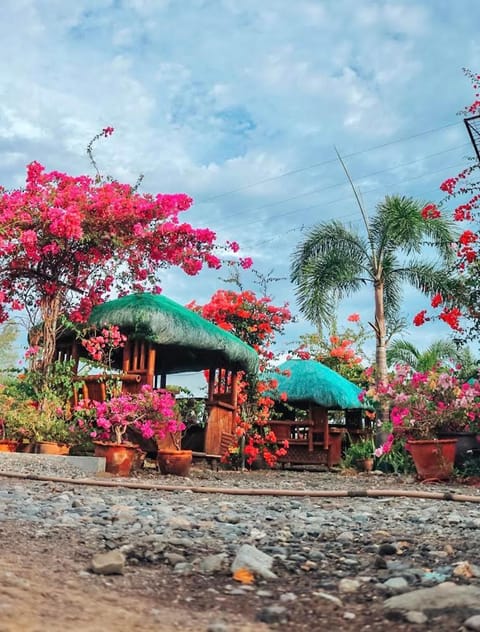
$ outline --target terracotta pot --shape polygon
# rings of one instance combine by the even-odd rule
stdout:
[[[180,476],[188,476],[192,460],[192,450],[159,450],[157,454],[157,461],[159,469],[162,474],[170,474]]]
[[[409,439],[406,444],[407,451],[409,450],[414,462],[419,478],[423,480],[425,479],[444,480],[448,479],[452,473],[455,459],[456,439],[411,440]]]
[[[70,451],[70,445],[63,443],[51,441],[35,441],[34,452],[37,454],[64,455],[68,455]]]
[[[0,442],[0,452],[15,452],[16,450],[18,445],[18,441],[6,439],[1,439]]]
[[[362,470],[362,471],[369,472],[373,472],[374,460],[373,458],[365,458],[365,459],[358,460]]]
[[[118,444],[107,442],[96,442],[94,442],[94,453],[96,457],[104,457],[106,460],[106,472],[120,476],[129,476],[139,447],[135,444],[127,443]]]
[[[480,449],[480,436],[475,432],[442,432],[438,437],[443,438],[457,439],[455,455],[455,466],[460,467],[464,464],[469,455],[477,454]]]

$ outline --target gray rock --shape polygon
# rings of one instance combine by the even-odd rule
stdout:
[[[359,580],[353,579],[345,578],[340,580],[338,587],[339,592],[344,593],[353,593],[357,591],[361,584]]]
[[[320,591],[316,591],[312,593],[312,596],[320,598],[320,599],[328,601],[334,604],[339,608],[343,607],[343,603],[342,600],[335,596],[325,592]]]
[[[465,620],[464,625],[468,630],[472,630],[475,632],[480,632],[480,614],[478,615],[474,615]]]
[[[225,569],[228,558],[227,553],[218,553],[220,554],[211,555],[200,560],[199,565],[199,570],[204,573],[211,573],[218,572]]]
[[[275,579],[276,575],[270,570],[275,559],[251,545],[245,544],[240,547],[232,563],[231,567],[232,573],[241,568],[245,568],[266,579]]]
[[[384,602],[384,606],[389,609],[417,610],[421,611],[426,610],[441,610],[452,607],[478,607],[480,600],[480,587],[472,585],[458,585],[452,582],[445,582],[430,588],[423,588],[389,598]]]
[[[287,608],[283,606],[278,605],[274,605],[262,609],[257,615],[257,620],[267,623],[275,623],[285,621],[287,617]]]
[[[428,617],[422,612],[418,611],[412,611],[414,610],[410,611],[405,614],[405,618],[409,623],[418,624],[423,624],[427,622],[428,621]]]
[[[230,628],[226,623],[222,622],[211,622],[207,627],[206,632],[229,632]]]
[[[401,593],[408,589],[409,585],[407,581],[404,577],[393,577],[384,582],[384,585],[393,593]]]
[[[123,574],[126,561],[125,555],[121,552],[117,550],[113,550],[106,553],[101,553],[94,555],[91,561],[91,570],[95,573],[104,575]]]

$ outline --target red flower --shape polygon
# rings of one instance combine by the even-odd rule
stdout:
[[[458,308],[445,308],[441,314],[440,314],[439,318],[445,322],[453,329],[458,331],[462,330],[459,324],[459,320],[461,313]]]
[[[431,203],[429,204],[428,204],[422,209],[421,214],[424,220],[425,219],[433,219],[438,218],[442,215],[438,209],[435,204]]]
[[[416,326],[420,326],[424,324],[427,320],[429,320],[426,316],[427,310],[423,310],[416,314],[413,320],[414,325]]]
[[[432,297],[431,304],[433,308],[435,308],[439,306],[443,301],[443,298],[441,294],[439,292]]]

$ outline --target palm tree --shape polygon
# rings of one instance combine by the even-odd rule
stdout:
[[[471,351],[468,347],[459,348],[453,341],[443,340],[437,340],[431,343],[427,348],[422,351],[411,342],[404,340],[396,340],[392,342],[387,351],[387,362],[388,366],[399,364],[406,365],[419,372],[426,372],[433,369],[438,366],[448,367],[453,365],[461,367],[459,373],[465,380],[477,375],[478,371],[478,362],[474,357]]]
[[[443,297],[454,296],[458,285],[447,267],[453,257],[451,245],[455,240],[452,222],[442,217],[424,218],[421,213],[423,205],[411,198],[396,196],[387,196],[376,208],[376,214],[369,220],[359,202],[366,232],[362,236],[351,227],[334,220],[315,225],[296,249],[292,258],[291,279],[296,286],[300,310],[318,326],[328,323],[335,309],[336,301],[352,294],[369,284],[374,288],[374,323],[370,323],[374,330],[376,341],[376,379],[381,380],[387,376],[386,348],[387,342],[387,322],[393,322],[398,316],[402,295],[402,289],[405,282],[426,294],[441,293]],[[427,243],[439,258],[436,262],[427,261],[423,256]]]

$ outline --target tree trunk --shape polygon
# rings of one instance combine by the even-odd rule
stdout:
[[[376,344],[376,366],[375,379],[376,385],[385,380],[386,380],[388,372],[387,368],[386,349],[386,324],[384,310],[384,286],[383,282],[375,282],[375,322]],[[379,412],[379,421],[381,424],[389,420],[389,405],[384,405]]]
[[[383,282],[376,282],[374,290],[375,292],[375,323],[376,345],[376,382],[377,384],[387,378],[386,340],[386,324],[384,310],[384,286]]]
[[[46,379],[48,371],[55,359],[56,338],[58,321],[60,315],[60,311],[62,300],[60,295],[43,297],[40,308],[42,319],[42,357],[40,369]]]

